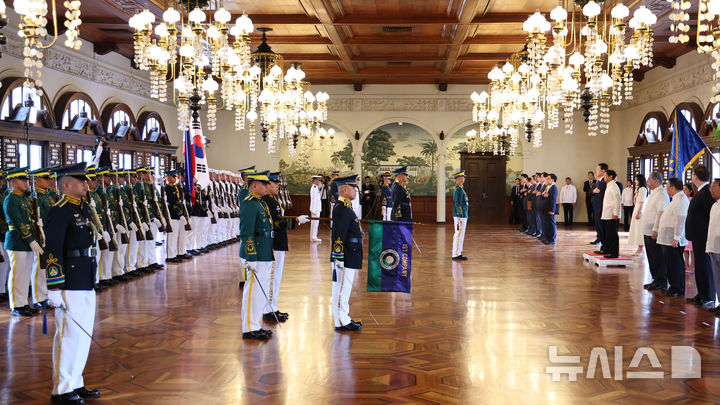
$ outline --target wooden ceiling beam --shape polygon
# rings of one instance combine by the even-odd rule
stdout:
[[[338,56],[330,54],[314,53],[281,53],[283,58],[286,62],[299,61],[339,61],[340,59]]]
[[[512,55],[512,52],[497,52],[495,53],[467,53],[469,54],[459,56],[456,60],[463,61],[481,61],[504,60],[508,58]]]
[[[443,67],[443,73],[446,75],[450,74],[455,69],[455,65],[460,55],[464,45],[463,44],[469,33],[469,23],[475,19],[481,0],[461,0],[459,11],[459,20],[460,24],[457,25],[455,32],[452,38],[452,44],[449,49],[448,54],[448,58]]]
[[[331,45],[334,43],[329,39],[318,35],[267,35],[267,40],[269,45],[282,44],[306,44]],[[250,36],[251,40],[251,44],[259,44],[263,35],[253,34]]]
[[[335,53],[339,56],[340,62],[344,68],[349,74],[353,74],[357,73],[357,69],[351,59],[350,53],[343,42],[343,36],[338,27],[332,25],[335,18],[335,14],[334,10],[327,0],[301,0],[301,4],[307,9],[311,9],[320,21],[327,37],[331,40],[335,49]]]
[[[347,45],[412,45],[416,44],[423,45],[450,45],[451,43],[449,39],[436,36],[399,35],[397,34],[389,34],[385,35],[364,35],[348,38],[343,42]]]
[[[479,35],[474,37],[466,38],[463,44],[466,45],[475,45],[498,44],[518,44],[523,45],[528,37],[525,35]]]

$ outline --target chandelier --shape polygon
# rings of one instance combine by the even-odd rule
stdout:
[[[310,83],[306,80],[300,64],[292,64],[283,75],[283,60],[282,56],[274,52],[268,44],[266,34],[271,28],[258,28],[263,34],[261,43],[252,56],[259,70],[261,89],[257,98],[258,106],[258,111],[251,110],[247,117],[251,119],[250,132],[251,141],[250,148],[254,151],[255,120],[259,118],[259,129],[263,139],[267,143],[269,153],[275,153],[278,140],[287,137],[293,141],[288,141],[288,152],[291,157],[295,156],[298,146],[303,150],[308,141],[318,134],[322,124],[327,118],[327,102],[330,96],[324,92],[312,93]]]
[[[479,126],[475,134],[468,134],[469,145],[483,145],[479,140],[497,144],[491,150],[503,153],[503,140],[513,154],[517,138],[517,128],[524,130],[527,139],[535,147],[542,146],[542,132],[545,127],[551,129],[559,127],[561,111],[563,117],[565,134],[574,133],[573,111],[582,108],[584,118],[588,125],[588,135],[607,134],[609,129],[610,105],[620,105],[624,99],[632,99],[633,70],[643,66],[652,66],[653,25],[658,20],[646,6],[639,6],[628,21],[630,10],[622,3],[601,5],[593,0],[582,4],[571,3],[558,6],[549,13],[551,23],[538,10],[523,23],[523,30],[528,34],[525,49],[516,54],[500,68],[494,67],[489,74],[489,93],[479,94],[473,92],[473,119]],[[516,130],[515,135],[508,130],[513,126]],[[552,44],[548,44],[548,34],[552,39]],[[628,26],[633,35],[628,35]]]
[[[47,36],[47,22],[48,4],[46,0],[14,0],[13,5],[15,12],[19,14],[20,19],[18,35],[24,40],[23,54],[24,74],[26,79],[22,85],[30,92],[34,92],[38,95],[42,95],[42,73],[40,69],[43,67],[43,50],[52,47],[57,40],[58,36],[56,0],[52,0],[52,20],[54,37],[50,44],[44,46],[41,40]],[[65,17],[66,37],[64,45],[72,49],[79,50],[82,44],[79,38],[79,26],[81,25],[80,12],[81,0],[73,0],[63,2],[66,9]]]

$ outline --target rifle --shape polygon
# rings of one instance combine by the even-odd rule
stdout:
[[[115,183],[117,187],[118,195],[117,195],[122,226],[125,228],[125,232],[121,234],[121,244],[129,244],[129,229],[127,223],[127,219],[124,212],[124,206],[122,198],[122,191],[119,184],[117,171],[115,174],[116,181]]]
[[[126,192],[129,192],[130,205],[129,209],[132,220],[137,226],[138,230],[136,232],[136,238],[137,242],[145,240],[145,236],[142,230],[142,222],[138,213],[133,186],[130,181],[130,177],[129,172],[126,172]]]
[[[211,224],[217,224],[217,219],[214,212],[213,211],[213,207],[215,203],[213,201],[213,193],[214,191],[210,189],[210,186],[208,186],[207,201],[208,199],[208,210],[210,213],[210,218]],[[211,180],[211,184],[212,184],[214,189],[214,181]]]
[[[118,249],[115,230],[112,220],[109,206],[109,202],[107,193],[104,181],[104,175],[102,175],[101,184],[102,184],[103,196],[101,196],[101,200],[103,204],[102,208],[105,213],[106,220],[105,221],[106,225],[105,227],[109,235],[110,235],[109,248],[110,251],[117,251]]]
[[[44,231],[38,223],[41,219],[38,202],[37,201],[37,193],[35,183],[35,176],[31,175],[32,190],[31,191],[31,207],[33,214],[33,218],[31,218],[32,225],[33,229],[33,236],[40,246],[44,248],[45,246],[45,236]]]
[[[160,219],[161,225],[158,229],[161,232],[167,232],[166,227],[164,223],[165,218],[164,218],[157,200],[156,192],[155,187],[153,182],[149,183],[149,184],[153,192],[151,194],[151,199],[156,212],[159,219]]]
[[[185,217],[186,221],[185,227],[184,227],[186,231],[191,231],[192,229],[191,225],[190,224],[190,216],[187,207],[185,196],[184,187],[179,191],[182,197],[183,216]]]
[[[154,240],[154,237],[151,231],[150,226],[150,215],[146,195],[144,182],[143,182],[138,179],[137,183],[140,187],[142,191],[142,199],[143,197],[142,205],[143,209],[140,211],[143,213],[145,221],[148,225],[148,229],[145,234],[145,240]],[[134,198],[134,193],[133,196]]]
[[[91,203],[92,198],[89,189],[85,196],[86,201],[90,212],[90,220],[93,227],[98,235],[98,246],[100,250],[104,250],[109,249],[108,241],[107,243],[102,236],[102,232],[103,228],[97,213],[95,209]],[[117,250],[117,246],[115,246],[115,250]]]
[[[166,223],[165,228],[165,232],[168,233],[174,232],[173,231],[171,223],[171,218],[166,198],[165,184],[161,188],[161,202],[164,209],[161,211]]]
[[[221,187],[221,191],[223,198],[224,202],[224,206],[231,208],[231,203],[228,195],[229,189],[225,180],[223,180],[223,183]],[[231,218],[231,216],[229,212],[224,212],[223,217],[227,219],[227,218]]]
[[[219,199],[219,206],[223,207],[228,204],[226,204],[224,192],[223,190],[220,182],[218,182],[216,193],[220,196]],[[224,219],[228,217],[228,213],[222,210],[220,212],[220,217]]]

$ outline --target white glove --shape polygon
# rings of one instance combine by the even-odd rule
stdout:
[[[118,224],[116,225],[116,229],[118,233],[118,234],[122,234],[127,232],[127,231],[122,225]]]
[[[147,232],[150,229],[148,224],[147,224],[143,222],[142,224],[141,222],[141,227],[143,232]]]
[[[334,262],[337,268],[344,269],[344,262],[339,260],[335,260]]]
[[[37,220],[37,225],[42,228],[43,227],[44,227],[43,223],[42,218],[41,218]]]
[[[306,215],[300,215],[302,216],[298,216],[298,225],[302,225],[309,222],[308,216]]]
[[[29,245],[31,250],[36,254],[39,256],[43,254],[45,252],[44,251],[37,241],[33,240]]]
[[[163,224],[162,223],[158,218],[153,218],[153,222],[158,228],[162,227]]]
[[[109,244],[111,240],[110,234],[106,231],[103,231],[102,234],[102,236],[105,241],[105,242]]]
[[[64,300],[62,296],[62,290],[56,290],[49,290],[47,294],[47,298],[50,305],[55,308],[66,308]]]
[[[92,198],[90,198],[90,205],[94,208],[96,208],[96,203],[94,199]]]
[[[183,225],[183,226],[187,224],[188,224],[188,222],[186,218],[184,216],[180,216],[181,225]]]
[[[149,204],[147,200],[146,200],[142,202],[144,203],[143,204],[146,206],[150,205]]]
[[[137,232],[138,230],[138,228],[136,224],[131,222],[130,227],[133,232]]]

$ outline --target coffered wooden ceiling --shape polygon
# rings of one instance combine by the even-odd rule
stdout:
[[[353,83],[359,89],[363,83],[436,83],[443,90],[448,83],[487,84],[487,74],[491,68],[522,48],[525,42],[522,23],[533,11],[548,12],[558,4],[556,0],[235,0],[224,0],[224,6],[236,17],[247,11],[256,28],[266,27],[274,29],[268,35],[268,42],[274,51],[283,55],[286,63],[299,62],[311,83]],[[132,33],[127,24],[128,18],[138,10],[148,7],[159,16],[168,4],[165,0],[109,0],[84,0],[82,8],[81,36],[93,42],[97,53],[116,51],[131,59],[133,51]],[[645,4],[659,17],[655,30],[655,65],[674,66],[675,57],[692,50],[692,46],[676,45],[667,43],[670,5],[666,0],[646,0]],[[623,0],[632,10],[641,4],[641,0]],[[257,31],[252,37],[253,50],[261,41]],[[690,10],[697,10],[696,0]]]

